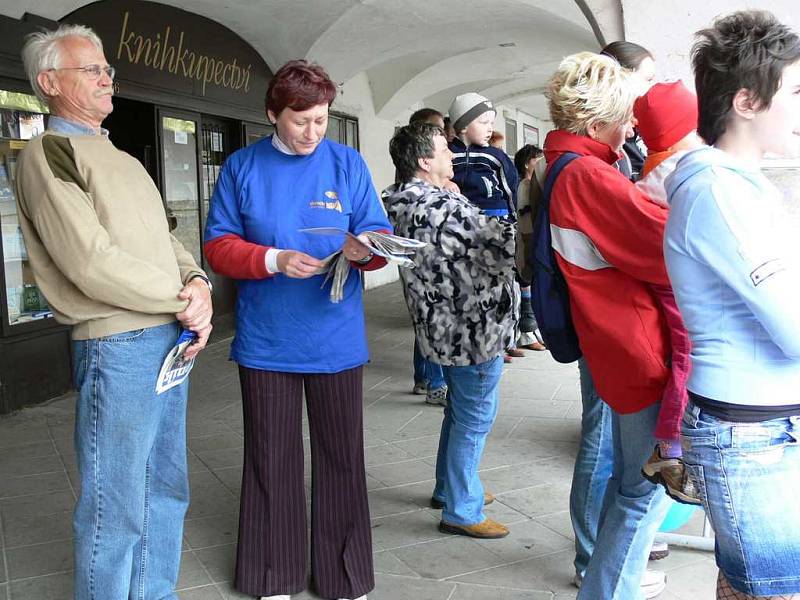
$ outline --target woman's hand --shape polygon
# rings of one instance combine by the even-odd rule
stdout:
[[[350,236],[347,236],[344,244],[342,247],[342,251],[344,255],[348,260],[357,262],[363,261],[369,257],[371,253],[368,247],[360,241]]]
[[[460,189],[458,185],[453,181],[448,179],[442,186],[444,190],[458,194],[461,194]]]
[[[318,270],[324,266],[323,262],[311,256],[301,252],[292,250],[282,250],[278,255],[276,260],[279,271],[289,277],[302,279],[311,277],[317,274]]]

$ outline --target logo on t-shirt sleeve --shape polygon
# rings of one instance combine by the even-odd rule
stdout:
[[[753,282],[754,286],[758,286],[773,275],[786,269],[783,263],[780,259],[772,259],[762,264],[753,270],[750,274],[751,281]]]

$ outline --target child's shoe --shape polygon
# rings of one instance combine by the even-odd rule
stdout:
[[[668,495],[675,501],[691,505],[702,505],[701,501],[694,483],[689,476],[681,459],[677,458],[662,458],[658,444],[642,469],[642,473],[645,478],[653,483],[663,485]]]

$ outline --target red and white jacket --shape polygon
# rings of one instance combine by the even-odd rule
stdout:
[[[558,262],[569,287],[573,321],[598,393],[616,412],[623,414],[637,412],[661,399],[670,373],[668,363],[671,350],[666,320],[659,302],[652,290],[651,285],[669,286],[662,246],[667,210],[651,201],[612,165],[620,157],[609,146],[582,135],[556,130],[547,135],[544,147],[545,157],[549,166],[565,151],[582,155],[565,167],[553,186],[550,208],[551,232]]]

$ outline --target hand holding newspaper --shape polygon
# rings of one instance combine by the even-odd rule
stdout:
[[[310,234],[321,235],[345,235],[356,239],[363,244],[375,255],[380,256],[403,267],[413,268],[414,264],[410,257],[417,249],[426,246],[425,242],[390,234],[372,231],[367,231],[357,236],[345,230],[333,227],[302,228],[298,231]],[[326,266],[321,269],[319,273],[328,272],[323,285],[332,278],[332,287],[330,297],[332,302],[336,303],[342,300],[344,284],[350,271],[350,261],[338,250],[324,259]]]
[[[156,394],[160,394],[178,385],[185,381],[193,367],[194,363],[194,358],[186,360],[183,356],[185,350],[198,338],[197,333],[183,329],[175,345],[167,355],[161,367],[156,384]]]

